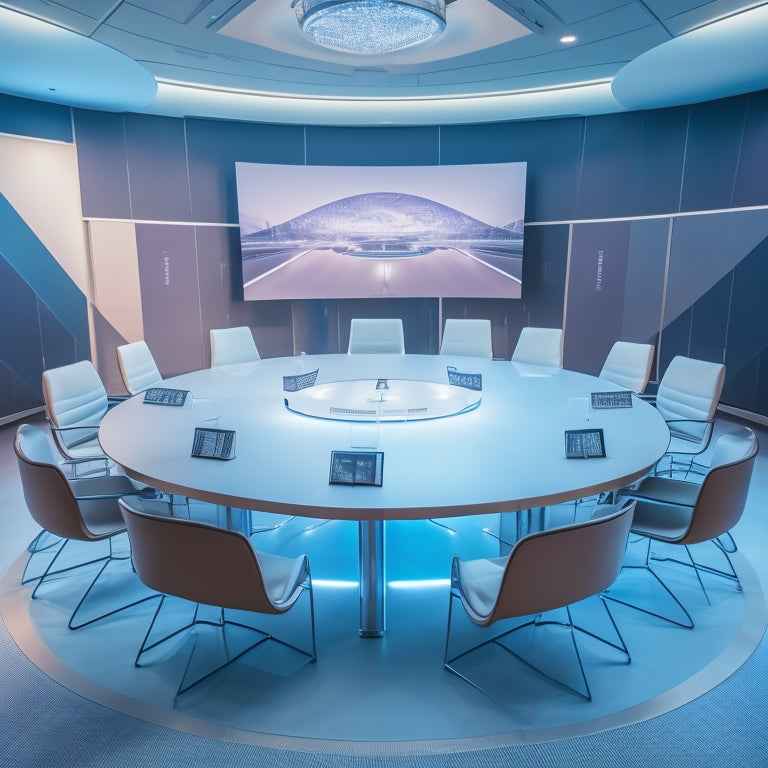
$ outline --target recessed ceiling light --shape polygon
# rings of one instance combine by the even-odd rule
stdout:
[[[560,42],[564,44],[572,43],[576,41],[576,36],[572,35],[565,35],[560,38]]]

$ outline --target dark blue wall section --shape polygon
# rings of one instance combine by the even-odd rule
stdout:
[[[724,362],[724,358],[732,292],[733,275],[729,274],[718,282],[701,297],[693,306],[691,310],[691,317],[689,351],[690,356],[700,359],[716,362]]]
[[[745,96],[734,99],[691,106],[685,158],[681,211],[695,211],[725,209],[731,206],[748,101]]]
[[[184,138],[184,121],[170,118],[126,115],[124,119],[126,152],[128,165],[132,218],[140,220],[191,221],[191,207]]]
[[[38,296],[37,306],[38,310],[43,357],[44,368],[53,368],[90,358],[90,345],[82,343],[68,331],[41,301]]]
[[[185,121],[193,220],[199,222],[238,223],[235,168],[235,162],[257,162],[281,164],[303,164],[305,151],[304,144],[304,127],[298,127],[190,119]]]
[[[565,225],[553,225],[545,227],[533,226],[525,227],[525,237],[523,267],[522,301],[510,303],[515,315],[510,317],[510,322],[517,332],[513,339],[513,348],[522,327],[529,325],[547,327],[562,327],[564,319],[563,315],[568,255],[569,227]]]
[[[632,342],[658,344],[659,325],[664,299],[667,257],[667,245],[670,228],[670,219],[666,218],[633,220],[631,226],[624,301],[624,313],[621,332],[617,338]]]
[[[744,391],[738,392],[735,383],[732,387],[727,383],[724,394],[724,401],[749,410],[766,413],[766,381],[768,358],[768,303],[765,292],[768,281],[768,236],[734,270],[726,340],[725,361],[729,380],[732,376],[734,381],[743,382]],[[742,371],[746,371],[748,375],[742,375]]]
[[[577,207],[577,193],[585,122],[580,119],[561,119],[552,121],[445,127],[441,129],[441,164],[459,164],[505,162],[527,162],[526,207],[526,222],[567,221],[575,218]]]
[[[587,120],[581,170],[578,191],[578,202],[576,218],[605,218],[632,216],[632,206],[635,196],[635,187],[642,134],[642,113],[625,114],[600,116]]]
[[[757,205],[764,205],[768,197],[768,125],[768,91],[763,91],[749,96],[743,136],[740,151],[733,198],[734,207]]]
[[[0,360],[33,391],[42,394],[41,377],[43,366],[43,356],[36,296],[34,291],[7,261],[0,257],[0,284],[2,288],[3,298],[1,311],[3,332],[0,336]],[[10,332],[12,328],[31,329],[31,333],[16,333]]]
[[[409,352],[437,352],[441,318],[488,317],[493,323],[495,355],[509,357],[523,325],[565,326],[566,364],[577,369],[596,370],[613,339],[656,342],[659,374],[676,353],[726,361],[725,403],[768,415],[768,317],[763,292],[768,280],[768,90],[711,103],[655,111],[537,121],[438,127],[347,128],[286,126],[89,112],[0,97],[0,131],[69,140],[69,115],[73,117],[84,216],[136,221],[145,336],[165,372],[174,373],[209,364],[208,328],[229,325],[250,325],[263,356],[344,350],[353,316],[402,316]],[[235,164],[240,161],[333,166],[528,162],[523,297],[518,302],[445,299],[242,302],[237,221]],[[4,394],[35,387],[32,357],[77,358],[91,347],[107,354],[117,337],[106,321],[94,323],[98,339],[88,340],[86,302],[7,203],[0,197],[0,251],[22,280],[26,306],[7,303],[30,323],[29,355],[0,360],[1,407],[3,413],[28,395]],[[595,297],[596,251],[611,255],[603,266],[606,291]],[[170,283],[166,284],[166,259],[170,259]]]
[[[678,212],[680,204],[681,183],[685,153],[685,145],[688,126],[688,108],[675,108],[642,113],[641,133],[637,149],[631,201],[631,217]]]
[[[571,246],[571,276],[568,284],[567,311],[565,326],[564,365],[569,369],[598,374],[614,341],[621,336],[631,225],[629,221],[573,225]]]
[[[691,327],[693,310],[689,308],[676,317],[672,322],[665,326],[659,340],[659,344],[656,351],[658,364],[659,379],[663,374],[672,358],[678,355],[690,356],[690,345]]]
[[[440,129],[436,127],[398,128],[370,128],[366,129],[346,128],[308,127],[306,131],[306,164],[313,165],[348,166],[382,165],[386,166],[409,165],[435,165],[440,163]]]
[[[71,143],[73,139],[72,132],[72,121],[70,108],[59,105],[42,103],[11,96],[0,94],[0,133],[4,133],[49,140]]]
[[[348,348],[350,324],[352,318],[361,317],[397,317],[402,318],[406,353],[427,354],[435,351],[437,347],[438,309],[438,300],[406,298],[400,299],[376,299],[328,300],[329,352],[346,352]]]
[[[768,209],[748,211],[735,211],[679,217],[674,220],[668,271],[664,324],[670,322],[676,314],[688,308],[719,280],[729,272],[763,240],[768,230]]]
[[[123,116],[117,114],[74,110],[75,139],[78,149],[78,161],[83,215],[88,218],[132,218],[126,154]]]
[[[78,340],[43,303],[37,290],[25,280],[9,262],[0,253],[0,324],[4,330],[0,337],[0,419],[43,406],[41,375],[44,369],[74,362],[89,357],[89,348],[81,345]]]
[[[29,388],[25,382],[16,375],[13,371],[0,361],[0,399],[0,419],[11,417],[15,415],[40,408],[42,403],[41,395]]]

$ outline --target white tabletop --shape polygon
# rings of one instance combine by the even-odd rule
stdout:
[[[184,407],[146,405],[139,394],[111,410],[103,420],[99,436],[103,449],[131,476],[160,489],[234,507],[319,518],[362,520],[413,519],[520,510],[559,502],[618,487],[643,476],[664,453],[670,436],[663,420],[653,407],[635,398],[633,408],[590,411],[588,421],[570,400],[575,397],[587,398],[591,392],[618,389],[609,382],[574,372],[491,360],[430,355],[341,355],[269,359],[193,372],[165,381],[163,385],[190,390]],[[359,450],[360,424],[301,415],[285,408],[282,377],[319,369],[317,384],[343,380],[387,378],[447,382],[446,366],[483,374],[483,391],[479,407],[458,415],[418,421],[384,422],[371,428],[379,434],[375,449],[384,453],[382,487],[329,484],[330,457],[333,450]],[[236,430],[236,456],[231,462],[194,458],[190,455],[195,426]],[[564,429],[603,428],[606,458],[565,459]]]

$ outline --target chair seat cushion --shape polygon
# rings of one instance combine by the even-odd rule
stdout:
[[[499,595],[501,583],[507,562],[506,556],[501,558],[481,559],[466,561],[457,560],[457,578],[464,605],[469,615],[477,620],[488,616],[491,612]]]
[[[632,497],[651,499],[656,501],[693,507],[698,496],[701,486],[697,483],[671,478],[650,476],[643,479],[637,488],[632,493]]]
[[[636,505],[631,529],[633,533],[643,535],[657,540],[673,542],[680,540],[687,532],[690,526],[693,512],[693,507],[668,504],[661,504],[638,500]]]
[[[261,569],[265,589],[272,603],[278,608],[287,610],[295,601],[300,593],[299,587],[307,577],[307,558],[303,555],[293,558],[257,551],[256,555]]]
[[[104,499],[82,500],[79,503],[81,515],[88,530],[95,538],[103,538],[125,529],[125,523],[116,501],[121,495],[133,494],[137,491],[134,483],[127,477],[123,475],[111,475],[77,479],[71,481],[71,485],[76,497],[104,495],[109,497]]]

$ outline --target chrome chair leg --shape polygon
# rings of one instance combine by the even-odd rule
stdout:
[[[647,546],[644,564],[636,565],[623,565],[621,570],[644,570],[649,572],[676,604],[685,616],[685,621],[679,621],[673,618],[642,607],[634,603],[629,602],[616,597],[612,594],[613,586],[603,593],[605,599],[624,605],[667,622],[683,628],[692,629],[694,625],[693,619],[688,611],[682,603],[651,566],[650,563],[650,539],[647,539]]]
[[[617,639],[616,643],[575,623],[569,606],[564,606],[568,621],[543,620],[540,614],[522,623],[491,638],[473,646],[450,658],[449,651],[453,601],[461,598],[456,591],[452,589],[449,601],[449,611],[444,654],[444,668],[485,694],[495,700],[485,689],[455,667],[456,662],[477,650],[491,644],[495,644],[527,666],[553,682],[589,701],[593,698],[578,644],[575,633],[580,632],[620,652],[626,659],[627,664],[631,663],[631,657],[626,644],[604,596],[599,595],[602,604],[609,618]],[[553,676],[506,645],[503,640],[519,630],[531,626],[541,626],[556,625],[568,630],[583,687],[583,691]]]

